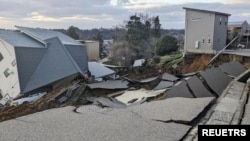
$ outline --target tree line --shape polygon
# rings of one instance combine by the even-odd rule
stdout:
[[[124,25],[116,26],[114,29],[114,36],[113,34],[114,43],[113,47],[110,51],[109,58],[114,65],[130,65],[137,59],[148,58],[159,55],[164,55],[172,52],[178,49],[177,43],[177,39],[169,35],[161,36],[161,26],[159,16],[150,17],[146,14],[139,14],[135,13],[135,14],[130,16],[128,21],[124,21]],[[79,39],[79,37],[74,30],[74,26],[68,27],[67,34],[75,39]],[[98,32],[92,39],[100,42],[100,53],[103,49],[102,45],[103,43],[102,35]]]

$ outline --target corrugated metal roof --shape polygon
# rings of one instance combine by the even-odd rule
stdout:
[[[58,37],[61,41],[63,44],[72,45],[82,45],[81,43],[75,40],[60,32],[50,30],[46,29],[38,28],[29,28],[27,27],[15,26],[19,29],[25,33],[31,35],[29,36],[34,36],[34,37],[44,41],[45,40],[55,37]]]
[[[37,41],[23,34],[18,31],[6,30],[0,30],[0,39],[4,40],[5,41],[11,45],[17,47],[27,47],[40,48],[44,48],[44,45]]]
[[[106,67],[99,63],[95,62],[88,62],[89,71],[92,73],[90,74],[95,76],[95,78],[98,78],[113,74],[116,72]]]

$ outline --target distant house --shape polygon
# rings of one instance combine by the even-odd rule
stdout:
[[[80,76],[87,72],[88,68],[88,64],[87,55],[86,49],[84,45],[67,36],[62,33],[44,29],[36,28],[18,27],[17,25],[18,30],[0,30],[0,87],[1,95],[4,97],[8,96],[12,98],[16,97],[20,94],[28,94],[47,91],[55,89],[63,85]]]
[[[183,7],[186,11],[185,20],[185,37],[184,50],[185,52],[200,53],[215,53],[223,48],[226,44],[227,34],[228,20],[229,14],[213,11],[204,10],[189,8]]]
[[[100,59],[99,55],[100,56],[99,41],[87,40],[80,40],[80,42],[84,44],[86,46],[87,50],[88,58],[90,61],[94,61],[95,59],[95,61]]]
[[[245,39],[249,38],[250,34],[250,30],[249,26],[250,27],[247,21],[241,21],[237,22],[229,22],[228,25],[228,39],[230,39],[230,41],[233,37],[234,32],[239,35],[239,41],[243,40],[244,41],[248,41]]]

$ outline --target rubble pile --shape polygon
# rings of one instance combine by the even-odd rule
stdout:
[[[74,83],[70,85],[49,93],[37,101],[21,105],[4,108],[0,113],[1,121],[12,119],[21,116],[52,108],[63,107],[71,105],[78,107],[82,105],[88,105],[93,104],[101,107],[118,108],[125,108],[161,100],[178,97],[185,98],[203,98],[207,97],[214,98],[219,97],[222,92],[231,80],[246,70],[246,68],[241,64],[237,62],[229,62],[218,66],[207,69],[207,70],[185,75],[173,75],[169,73],[157,74],[153,77],[137,80],[133,78],[121,77],[120,80],[111,80],[86,84],[85,82],[81,83],[77,83],[77,88]],[[71,90],[69,95],[69,88],[73,88],[74,85],[74,89]]]

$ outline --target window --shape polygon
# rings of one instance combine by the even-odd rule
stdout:
[[[208,43],[211,43],[211,41],[212,40],[208,39]]]
[[[3,59],[3,56],[0,52],[0,61],[4,60]]]
[[[9,71],[10,71],[8,67],[4,72],[4,74],[6,78],[10,75]]]
[[[221,26],[222,19],[221,17],[220,20],[220,24]]]
[[[202,18],[193,18],[190,20],[195,21],[202,21]]]
[[[203,45],[205,43],[205,39],[203,39],[202,41]]]

